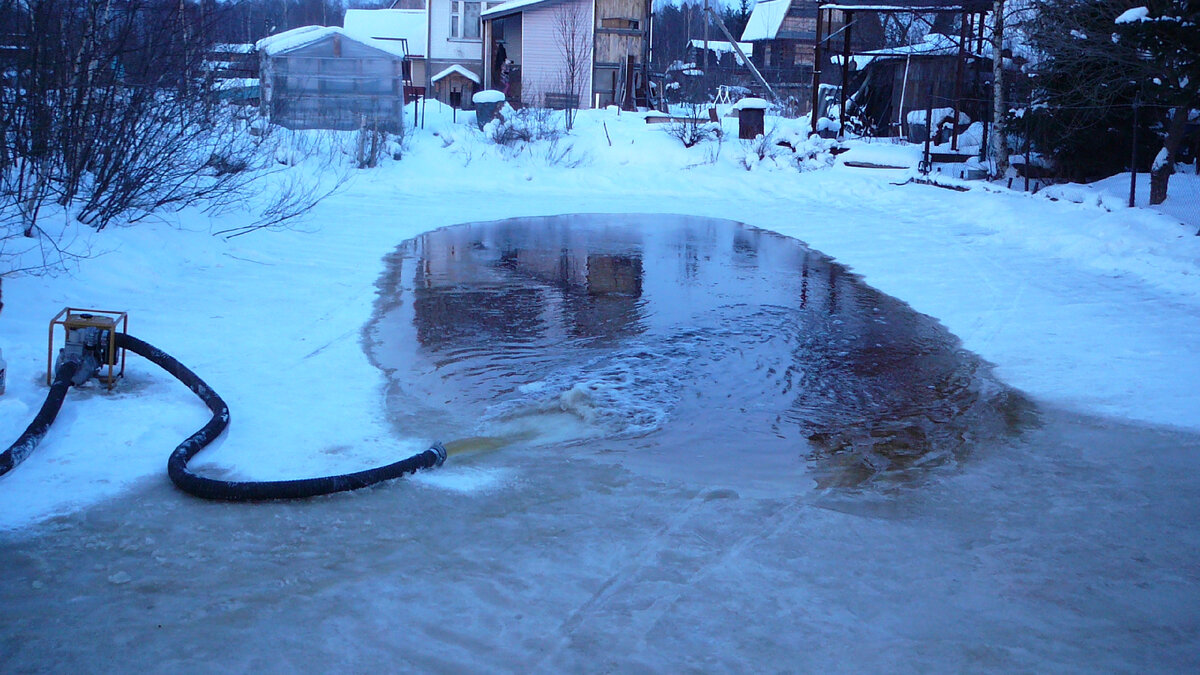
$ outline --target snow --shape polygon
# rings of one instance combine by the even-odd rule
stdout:
[[[941,108],[933,108],[932,113],[933,119],[938,120],[938,123],[948,122],[954,119],[954,108],[950,107],[945,107]],[[906,120],[909,125],[923,125],[926,121],[926,109],[916,109],[908,112],[906,116]],[[960,111],[958,115],[959,124],[970,124],[970,117],[964,112]]]
[[[741,42],[750,42],[762,40],[774,40],[782,23],[787,14],[791,0],[767,0],[758,2],[754,6],[741,37]]]
[[[472,72],[460,65],[454,64],[432,76],[431,82],[437,82],[452,74],[456,73],[461,76],[477,84],[481,83],[480,78]]]
[[[401,42],[383,39],[379,40],[350,34],[341,27],[303,26],[261,39],[254,45],[257,50],[269,56],[283,53],[315,43],[335,35],[342,36],[396,56],[407,56]]]
[[[213,46],[210,52],[217,54],[249,54],[253,53],[255,49],[255,45],[250,43],[221,43]]]
[[[426,39],[428,30],[425,9],[347,9],[342,23],[346,34],[360,38],[371,38],[385,40],[403,39],[407,41],[409,54],[415,56],[425,55],[427,51]]]
[[[1160,149],[1152,163],[1151,167],[1151,171],[1159,171],[1167,165],[1169,156],[1167,149],[1165,147]]]
[[[467,116],[430,101],[425,128],[412,130],[405,158],[364,171],[293,227],[226,240],[209,234],[252,218],[239,210],[212,217],[189,211],[93,234],[68,226],[94,253],[60,275],[6,277],[0,340],[8,367],[8,392],[0,397],[0,431],[15,439],[45,398],[46,323],[63,305],[128,310],[131,333],[169,352],[206,380],[232,407],[229,432],[196,459],[200,468],[250,478],[288,478],[359,468],[413,453],[433,439],[408,436],[382,404],[388,379],[366,358],[361,343],[386,257],[403,239],[455,223],[563,213],[679,213],[731,219],[799,238],[863,275],[865,281],[939,320],[1041,407],[1093,419],[1152,444],[1135,452],[1084,436],[1043,448],[982,453],[950,474],[900,493],[818,491],[791,482],[769,497],[739,485],[736,466],[701,483],[643,469],[632,455],[574,456],[569,445],[523,461],[500,451],[358,495],[300,505],[207,505],[172,492],[163,471],[172,448],[209,418],[206,408],[169,376],[136,357],[111,395],[92,385],[72,392],[45,441],[24,464],[0,479],[0,529],[14,530],[0,554],[18,562],[0,580],[12,637],[58,640],[12,603],[43,603],[66,631],[91,636],[62,659],[89,657],[94,648],[127,664],[150,643],[189,644],[188,658],[210,658],[238,671],[273,663],[343,662],[349,670],[386,670],[388,660],[419,670],[694,670],[905,671],[1138,671],[1150,663],[1185,673],[1195,666],[1197,582],[1194,566],[1200,396],[1200,217],[1193,173],[1174,175],[1164,209],[1122,207],[1119,176],[1095,185],[1049,187],[1034,196],[978,182],[967,193],[902,183],[910,172],[845,167],[844,158],[912,158],[917,146],[856,141],[832,168],[801,172],[784,162],[743,168],[744,147],[730,140],[687,148],[638,113],[579,110],[574,132],[557,141],[513,151],[488,142]],[[42,595],[62,585],[80,605],[110,584],[148,597],[89,612],[62,612]],[[37,541],[66,546],[78,522],[93,528],[67,553],[80,586]],[[171,505],[148,514],[164,528],[146,532],[129,524],[147,491]],[[55,653],[29,654],[26,638],[6,640],[6,662],[18,671]],[[193,614],[150,607],[166,593],[197,602]],[[195,525],[194,559],[162,563]],[[807,120],[767,119],[767,130],[803,134]],[[295,616],[313,628],[294,642],[278,631]],[[260,561],[257,571],[234,580],[220,570],[245,560]],[[603,645],[604,661],[588,661],[587,645]],[[227,546],[263,543],[228,559]],[[557,161],[565,148],[580,167]],[[445,616],[471,617],[450,629]],[[722,118],[729,140],[737,122]]]
[[[535,6],[554,2],[557,0],[512,0],[486,9],[480,14],[484,18],[490,18],[504,15],[529,8]]]
[[[930,33],[925,35],[919,43],[885,48],[863,52],[850,57],[856,68],[864,68],[875,60],[906,58],[910,56],[941,56],[956,55],[960,50],[956,39],[940,33]],[[971,56],[988,57],[991,53],[990,44],[985,44],[978,53],[968,52]]]
[[[742,59],[735,49],[732,43],[725,41],[716,41],[710,40],[707,44],[708,50],[718,53],[732,53],[739,64],[742,64]],[[739,42],[737,46],[744,54],[751,55],[753,44],[748,42]],[[697,49],[705,49],[705,42],[703,39],[692,39],[690,43],[692,48]]]
[[[482,90],[472,95],[472,101],[477,104],[484,103],[499,103],[505,101],[505,97],[504,93],[497,90]]]
[[[1123,24],[1147,21],[1149,14],[1149,9],[1143,6],[1131,8],[1125,11],[1116,18],[1114,23],[1119,24]]]
[[[733,110],[752,109],[759,109],[764,110],[768,109],[770,105],[769,102],[764,99],[755,97],[747,97],[739,100],[733,105]]]

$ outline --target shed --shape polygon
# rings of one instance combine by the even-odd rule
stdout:
[[[472,96],[481,87],[481,80],[476,74],[461,65],[455,64],[433,75],[430,81],[434,90],[434,95],[437,100],[452,101],[451,92],[458,92],[462,94],[460,101],[463,105],[472,100]]]
[[[911,112],[952,105],[962,92],[967,94],[961,108],[972,119],[981,119],[985,106],[983,92],[956,88],[956,78],[960,55],[958,42],[949,36],[934,33],[925,36],[921,43],[862,52],[851,57],[855,67],[855,76],[851,94],[852,108],[867,122],[871,135],[915,137],[906,120]],[[968,66],[990,71],[990,57],[971,51],[961,55]],[[983,45],[985,52],[990,52],[990,45]],[[926,132],[922,131],[916,137],[920,137]]]
[[[405,50],[399,43],[349,35],[340,27],[306,26],[265,38],[256,44],[260,54],[261,107],[274,123],[293,129],[321,128],[343,130],[354,130],[364,123],[388,130],[399,128],[403,118],[403,96],[405,80]]]

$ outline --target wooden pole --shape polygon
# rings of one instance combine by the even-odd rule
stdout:
[[[1133,105],[1133,122],[1131,152],[1131,174],[1128,207],[1133,208],[1135,205],[1136,199],[1137,161],[1138,127],[1138,122],[1139,98],[1135,98]]]
[[[737,42],[730,33],[718,15],[710,9],[709,16],[715,23],[718,28],[729,41],[734,51],[741,57],[742,61],[766,90],[770,99],[773,101],[777,100],[776,94],[747,55],[741,49]]]
[[[954,88],[954,110],[952,124],[952,136],[951,149],[957,152],[959,135],[958,130],[962,92],[962,83],[966,50],[966,42],[968,38],[968,24],[967,14],[964,10],[961,16],[960,36]]]
[[[844,137],[846,114],[846,107],[849,66],[849,60],[851,52],[851,30],[853,23],[853,12],[846,11],[843,13],[844,19],[844,30],[843,49],[841,69],[841,76],[839,120],[839,139]]]

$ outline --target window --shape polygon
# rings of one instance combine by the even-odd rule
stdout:
[[[450,37],[460,39],[469,39],[476,40],[481,38],[481,2],[461,0],[451,0]]]

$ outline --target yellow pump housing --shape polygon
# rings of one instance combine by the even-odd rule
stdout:
[[[56,326],[63,326],[64,342],[70,341],[72,331],[88,328],[95,328],[108,332],[103,351],[104,359],[97,377],[111,390],[118,378],[123,376],[125,367],[125,350],[116,347],[116,332],[128,332],[128,316],[126,312],[111,311],[65,307],[51,321],[49,327],[49,341],[47,363],[47,385],[53,383],[55,331]]]

